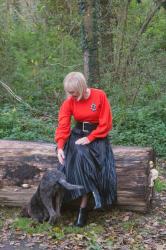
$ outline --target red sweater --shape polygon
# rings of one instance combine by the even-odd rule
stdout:
[[[63,102],[59,112],[58,122],[58,126],[55,133],[55,140],[58,144],[58,148],[63,148],[71,132],[71,117],[73,116],[76,121],[83,122],[98,123],[98,124],[97,128],[90,133],[87,137],[91,143],[96,138],[103,138],[107,136],[109,132],[112,128],[112,115],[110,105],[105,93],[101,90],[92,88],[89,90],[91,90],[89,98],[78,101],[71,96]]]

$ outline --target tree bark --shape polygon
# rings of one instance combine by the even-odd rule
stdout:
[[[125,55],[124,54],[124,46],[125,40],[126,28],[127,24],[128,12],[129,6],[131,1],[129,0],[123,2],[122,4],[120,12],[120,21],[119,19],[121,30],[118,41],[117,42],[117,59],[115,63],[115,73],[119,78],[121,75],[121,73],[123,65],[123,59]]]
[[[113,63],[113,48],[114,50],[113,43],[113,34],[112,30],[113,28],[113,24],[112,20],[113,20],[111,7],[110,4],[110,0],[102,0],[100,4],[101,4],[101,16],[100,21],[101,25],[101,32],[100,30],[101,36],[101,40],[102,52],[101,50],[102,56],[102,63],[105,67],[108,63],[109,68]],[[105,71],[104,68],[103,71]]]
[[[10,206],[20,206],[26,204],[36,189],[41,179],[44,172],[48,169],[56,168],[58,163],[55,151],[55,145],[50,143],[32,142],[16,141],[0,140],[0,204]],[[144,212],[148,211],[152,197],[153,189],[149,187],[149,178],[150,168],[155,165],[155,156],[153,151],[151,148],[137,147],[127,147],[117,146],[113,148],[116,163],[117,181],[117,207]],[[29,189],[24,189],[25,184],[29,184]]]
[[[80,0],[79,3],[80,13],[82,17],[82,28],[81,26],[82,40],[83,55],[84,63],[84,73],[88,83],[91,87],[94,84],[98,84],[99,82],[100,77],[99,70],[98,49],[98,44],[97,19],[97,1],[95,0],[85,0],[87,1]]]

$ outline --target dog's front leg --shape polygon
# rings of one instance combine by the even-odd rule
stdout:
[[[57,219],[57,215],[53,207],[52,200],[52,195],[51,197],[49,196],[43,196],[42,199],[42,201],[44,205],[47,209],[49,214],[49,220],[48,222],[53,225],[53,223],[54,225]]]
[[[49,219],[49,215],[48,211],[45,207],[45,205],[43,209],[44,216],[43,221],[48,221]]]

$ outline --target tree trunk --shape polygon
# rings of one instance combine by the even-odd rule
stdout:
[[[124,49],[125,37],[127,25],[128,12],[129,6],[131,1],[129,0],[123,2],[120,10],[119,21],[119,27],[120,33],[118,38],[116,42],[117,44],[117,50],[116,54],[117,59],[115,63],[115,73],[117,77],[121,78],[121,75],[123,67],[123,58],[125,58]]]
[[[58,163],[55,151],[55,145],[50,143],[32,142],[16,141],[0,140],[0,204],[10,206],[20,206],[26,204],[35,190],[40,181],[43,174],[47,169],[52,169],[56,167]],[[153,151],[151,148],[135,147],[127,147],[117,146],[112,148],[115,156],[117,176],[117,205],[122,208],[143,212],[148,211],[152,197],[153,189],[149,187],[149,178],[150,168],[155,166],[155,156]],[[30,189],[25,189],[26,185]]]
[[[112,33],[113,25],[113,19],[112,12],[110,4],[110,0],[102,0],[100,4],[101,4],[101,16],[100,21],[101,25],[101,33],[100,31],[101,37],[101,47],[102,59],[103,71],[105,71],[106,73],[107,64],[109,68],[112,66],[113,62],[113,31]]]
[[[84,62],[84,73],[88,83],[91,87],[94,84],[99,83],[99,71],[98,50],[98,44],[97,23],[97,2],[99,1],[93,0],[85,0],[87,1],[80,0],[79,3],[80,11],[82,18],[82,25],[81,29],[82,35],[82,43]]]

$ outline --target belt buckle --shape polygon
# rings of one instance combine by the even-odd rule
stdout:
[[[82,125],[83,123],[82,130],[84,132],[90,132],[84,128],[84,125],[90,123],[88,122],[83,122]]]

